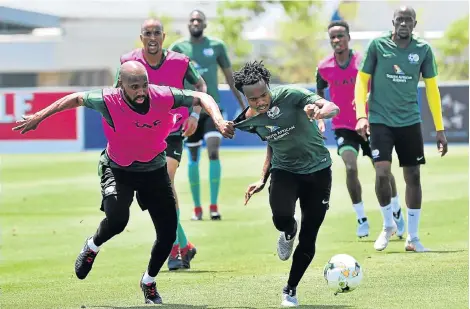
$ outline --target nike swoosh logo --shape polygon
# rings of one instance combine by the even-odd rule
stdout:
[[[175,150],[174,153],[176,155],[181,155],[181,153],[176,152]]]
[[[326,200],[322,200],[322,204],[328,204],[329,200],[324,201]]]
[[[421,161],[424,157],[422,156],[420,157],[419,158],[418,156],[417,161]]]

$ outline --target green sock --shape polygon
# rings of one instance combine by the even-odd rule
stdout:
[[[220,186],[221,172],[221,167],[220,160],[210,160],[209,163],[209,167],[210,189],[210,197],[211,205],[217,205],[218,195]]]
[[[199,171],[199,167],[198,162],[189,161],[188,172],[190,187],[194,204],[195,207],[201,207],[200,194],[200,184]]]
[[[179,245],[181,249],[185,248],[187,246],[188,242],[183,228],[180,222],[180,221],[178,218],[177,232],[177,238],[179,241]],[[179,219],[179,209],[178,210],[178,217]]]
[[[177,224],[176,238],[174,244],[173,242],[173,246],[178,245],[179,243],[178,231],[180,223],[179,224],[180,220],[180,213],[179,209],[176,210],[177,214],[177,222],[178,226]]]

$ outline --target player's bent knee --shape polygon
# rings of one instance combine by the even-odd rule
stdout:
[[[418,166],[414,166],[410,167],[404,167],[404,172],[403,170],[405,181],[405,183],[408,185],[415,186],[419,186],[420,184],[420,167]]]
[[[376,174],[377,177],[387,177],[389,178],[391,174],[391,162],[387,161],[382,161],[378,162],[375,162],[375,166]]]
[[[167,164],[167,169],[170,179],[173,185],[175,177],[177,169],[178,169],[179,163],[176,159],[169,157],[166,158]]]
[[[357,175],[358,171],[357,167],[357,163],[355,161],[353,162],[345,162],[346,172],[348,176],[352,176]]]
[[[209,159],[210,160],[217,160],[219,159],[220,139],[221,138],[217,137],[211,136],[213,137],[208,137],[206,140],[207,148]],[[210,131],[208,134],[211,133]]]
[[[189,163],[198,163],[199,159],[199,154],[200,146],[198,145],[196,146],[188,145],[189,153]]]

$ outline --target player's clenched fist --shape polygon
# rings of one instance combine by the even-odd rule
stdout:
[[[222,120],[216,124],[219,131],[223,136],[223,137],[231,139],[234,137],[235,133],[234,123],[231,121]]]

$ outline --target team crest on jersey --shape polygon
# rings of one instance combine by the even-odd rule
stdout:
[[[278,106],[275,106],[268,110],[267,115],[268,117],[272,119],[276,119],[280,117],[282,115]]]
[[[401,68],[397,65],[394,65],[393,68],[394,68],[395,74],[399,75],[403,75],[405,74]]]
[[[274,132],[280,128],[279,126],[264,126],[272,133]]]
[[[337,145],[340,146],[344,143],[344,138],[343,137],[339,137],[337,141]]]
[[[214,50],[211,48],[207,48],[203,50],[203,54],[208,57],[213,56],[214,54]]]
[[[409,59],[410,64],[416,64],[418,63],[420,58],[419,59],[419,55],[414,53],[410,53],[408,56],[408,61]]]

